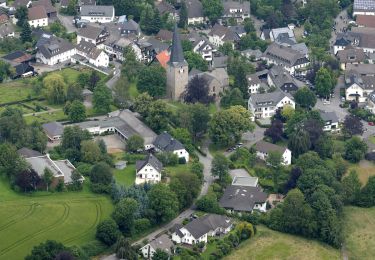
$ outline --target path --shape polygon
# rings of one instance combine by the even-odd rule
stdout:
[[[59,111],[63,110],[61,109],[63,108],[58,108],[56,109],[50,109],[46,111],[35,112],[31,113],[23,114],[24,117],[31,116],[35,116],[43,114],[51,113]]]
[[[332,54],[333,52],[333,45],[336,40],[337,36],[337,34],[342,33],[344,28],[346,28],[350,19],[349,17],[348,19],[347,10],[345,9],[341,11],[335,19],[334,21],[335,23],[334,28],[335,26],[336,31],[332,30],[330,42],[331,50]]]

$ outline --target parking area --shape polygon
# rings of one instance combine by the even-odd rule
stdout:
[[[112,153],[116,153],[125,151],[125,144],[124,142],[118,135],[114,134],[113,135],[101,136],[99,136],[95,137],[95,140],[100,140],[100,139],[104,141],[107,147],[107,152],[111,154]]]

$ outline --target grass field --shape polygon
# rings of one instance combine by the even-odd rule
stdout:
[[[115,169],[113,172],[116,183],[123,185],[127,187],[132,185],[135,181],[135,166],[134,164],[132,165],[128,165],[125,169],[121,170],[119,170]]]
[[[263,226],[257,226],[258,232],[255,237],[242,243],[239,248],[232,253],[232,254],[225,258],[226,260],[249,259],[259,260],[280,259],[293,259],[304,260],[317,259],[321,260],[328,259],[326,260],[340,259],[340,251],[318,242],[287,234],[285,234],[271,230]]]
[[[345,227],[344,229],[346,250],[347,250],[349,259],[359,260],[360,259],[374,259],[375,251],[375,207],[369,208],[350,207],[346,207],[344,211],[345,215]]]
[[[371,162],[364,160],[363,160],[357,164],[354,164],[349,167],[348,174],[350,171],[351,170],[356,170],[356,171],[361,182],[364,186],[367,182],[369,177],[375,175],[375,165]]]
[[[0,103],[5,103],[27,99],[30,96],[32,96],[32,91],[30,83],[29,85],[30,80],[24,79],[20,80],[19,80],[8,83],[4,83],[0,84]]]
[[[76,245],[82,245],[95,239],[96,226],[103,219],[108,218],[113,209],[112,203],[108,197],[92,194],[85,185],[84,191],[78,192],[50,193],[40,192],[30,195],[22,195],[11,190],[6,180],[0,178],[0,259],[24,259],[25,255],[29,254],[33,247],[48,239],[52,239],[62,242],[67,246]]]

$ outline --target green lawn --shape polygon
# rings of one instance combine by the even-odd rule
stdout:
[[[32,81],[29,79],[20,79],[22,80],[17,80],[12,82],[6,83],[1,83],[0,86],[0,103],[4,103],[23,100],[27,99],[30,96],[32,96],[32,93],[31,84],[28,84]]]
[[[179,174],[182,173],[190,172],[190,169],[189,164],[179,164],[175,166],[169,166],[165,167],[165,170],[169,176],[174,176]]]
[[[372,136],[368,138],[371,142],[371,143],[375,144],[375,136]]]
[[[17,193],[10,189],[9,185],[4,178],[0,178],[0,259],[23,259],[30,252],[33,247],[48,239],[52,239],[62,242],[67,246],[78,245],[83,245],[95,239],[96,226],[99,222],[109,217],[113,209],[113,205],[108,197],[91,193],[86,184],[83,191],[79,192],[72,192],[54,193],[40,192],[30,195],[25,195]]]
[[[364,186],[367,182],[369,177],[375,175],[375,165],[371,162],[365,160],[363,160],[358,163],[359,164],[352,164],[349,168],[349,169],[347,173],[349,173],[351,169],[356,171],[361,182]]]
[[[135,181],[136,173],[135,166],[134,164],[132,165],[127,165],[127,167],[126,168],[122,170],[118,170],[116,169],[113,171],[116,182],[117,183],[121,185],[128,186],[126,187],[133,185]]]
[[[332,260],[341,258],[339,250],[330,247],[319,242],[292,235],[286,234],[271,230],[263,226],[257,226],[258,232],[255,237],[243,242],[238,249],[233,252],[228,257],[224,258],[228,260],[247,259],[261,260],[278,259],[299,259],[297,260],[323,259]]]
[[[345,217],[345,226],[344,230],[345,238],[345,243],[348,254],[349,259],[374,259],[375,251],[375,207],[369,208],[350,207],[346,207],[344,211]]]

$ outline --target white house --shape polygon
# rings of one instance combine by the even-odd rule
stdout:
[[[202,3],[198,0],[187,0],[189,1],[185,1],[187,9],[188,17],[188,24],[200,24],[204,23],[205,19],[204,15],[203,14],[203,7]]]
[[[184,244],[193,245],[202,242],[207,243],[209,237],[219,236],[219,235],[228,233],[232,230],[233,226],[233,220],[225,216],[214,214],[208,214],[204,216],[194,220],[190,222],[184,226],[177,224],[174,226],[172,236],[172,241],[178,244]]]
[[[105,42],[109,35],[109,33],[106,29],[106,28],[90,25],[85,26],[87,27],[80,28],[78,29],[77,36],[77,43],[78,45],[81,41],[85,41],[90,42],[96,45],[100,45]]]
[[[234,19],[239,23],[240,23],[245,19],[250,17],[250,2],[246,1],[240,1],[222,0],[223,4],[224,10],[222,17],[222,19],[230,19],[230,18]]]
[[[262,140],[258,142],[255,145],[256,154],[258,158],[264,161],[266,161],[267,158],[270,152],[279,152],[282,156],[282,164],[285,165],[290,165],[292,156],[291,152],[288,148],[279,146]]]
[[[73,44],[68,41],[64,39],[53,36],[48,36],[45,43],[40,45],[37,50],[36,57],[37,61],[51,66],[59,63],[71,60],[72,56],[76,54],[76,49]]]
[[[165,132],[156,137],[154,142],[153,143],[154,146],[156,151],[169,152],[171,152],[175,154],[180,158],[184,158],[186,163],[187,162],[189,161],[189,154],[183,145],[177,140],[172,137],[169,133]]]
[[[240,40],[240,36],[234,31],[230,29],[229,28],[219,24],[215,24],[208,35],[209,39],[209,42],[215,46],[218,47],[222,46],[224,43],[228,42],[232,44],[233,48],[234,48],[236,43]]]
[[[324,122],[323,131],[328,132],[338,132],[340,131],[339,124],[339,119],[334,111],[332,112],[322,111],[322,109],[319,113],[321,117]]]
[[[87,20],[91,22],[102,23],[109,23],[114,21],[115,15],[115,11],[114,6],[94,5],[82,5],[80,12],[82,21],[83,20]]]
[[[107,41],[104,45],[104,49],[108,54],[112,55],[117,59],[121,61],[124,61],[124,56],[123,56],[125,48],[129,45],[131,47],[137,59],[137,60],[141,61],[142,59],[142,52],[138,45],[127,38],[120,38],[120,39],[113,42],[109,42]]]
[[[375,64],[347,64],[345,74],[345,80],[346,90],[345,92],[346,100],[350,101],[354,100],[360,103],[366,102],[369,94],[375,90]]]
[[[252,94],[248,101],[248,110],[251,111],[253,117],[252,120],[259,119],[271,118],[275,114],[278,109],[282,109],[285,106],[289,106],[295,109],[295,105],[294,98],[288,93],[283,92],[279,88],[273,92],[269,93],[257,94]]]
[[[42,127],[48,138],[51,142],[57,141],[61,139],[63,134],[64,128],[62,124],[58,122],[50,122],[42,125]]]
[[[353,9],[353,16],[360,15],[370,15],[374,16],[375,14],[375,3],[374,1],[364,0],[354,0]]]
[[[44,27],[48,26],[48,16],[46,10],[44,6],[38,5],[40,6],[34,6],[28,9],[28,22],[31,28],[32,27],[36,28],[39,27]]]
[[[202,58],[209,62],[211,62],[213,58],[213,53],[217,50],[213,48],[213,47],[209,42],[209,41],[202,37],[197,34],[195,34],[191,37],[189,37],[189,39],[192,43],[194,52],[199,54],[203,57]]]
[[[109,64],[109,57],[104,50],[97,48],[93,43],[85,41],[81,41],[76,47],[77,51],[77,55],[73,56],[72,61],[81,61],[81,63],[85,64],[85,62],[80,58],[84,56],[84,60],[93,65],[98,68],[102,67],[107,68]],[[77,57],[77,56],[81,56],[81,57]]]
[[[254,74],[247,75],[248,86],[248,90],[249,94],[252,94],[259,93],[259,89],[261,86],[261,81],[258,76],[254,73]]]
[[[7,3],[6,0],[0,0],[0,7],[2,7],[6,8],[7,7]]]
[[[145,183],[157,183],[161,181],[161,174],[163,167],[162,163],[154,156],[154,155],[150,154],[145,158],[147,159],[143,160],[136,161],[136,177],[135,184],[137,185]]]
[[[157,249],[159,249],[165,252],[169,255],[172,255],[174,251],[174,245],[170,238],[169,238],[167,234],[164,234],[160,236],[151,241],[142,247],[141,246],[140,250],[142,254],[145,259],[152,259],[154,254],[155,253]]]
[[[375,114],[375,91],[371,93],[368,96],[367,104],[367,108],[371,113]]]

